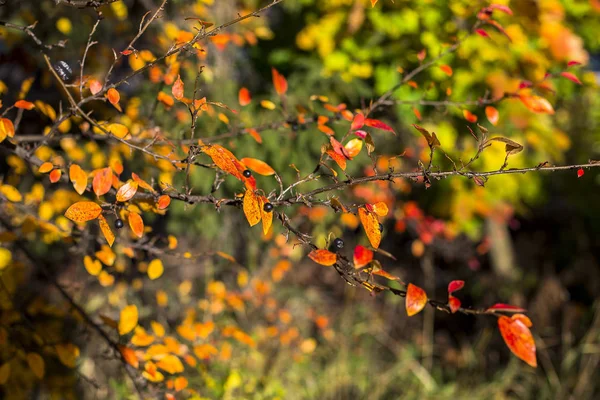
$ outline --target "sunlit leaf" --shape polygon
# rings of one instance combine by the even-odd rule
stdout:
[[[180,359],[176,355],[168,354],[163,357],[156,363],[157,367],[171,374],[179,373],[184,371],[184,367]]]
[[[15,134],[15,130],[14,125],[12,121],[6,118],[0,118],[0,142],[2,142],[7,137],[12,138]]]
[[[93,179],[92,183],[92,187],[95,194],[99,197],[109,192],[112,186],[113,174],[111,167],[107,167],[97,171]]]
[[[541,97],[536,95],[520,94],[519,98],[526,107],[530,110],[537,113],[554,114],[554,110],[552,106],[547,99]]]
[[[118,104],[120,100],[120,96],[119,92],[115,89],[114,88],[110,88],[107,92],[106,95],[109,101],[112,105],[116,105]]]
[[[530,330],[520,317],[514,315],[512,319],[506,316],[500,316],[498,320],[498,324],[500,332],[506,344],[513,354],[534,368],[537,367],[536,352],[536,348],[534,340]]]
[[[115,123],[108,125],[109,126],[105,129],[110,132],[115,136],[122,139],[126,137],[129,133],[129,130],[125,125],[117,123]]]
[[[259,199],[252,189],[248,189],[245,193],[243,200],[243,210],[247,220],[251,227],[259,223],[261,219],[261,210],[260,203]]]
[[[273,219],[273,211],[265,211],[264,206],[264,205],[268,203],[268,199],[266,197],[262,196],[260,198],[259,196],[260,204],[261,216],[263,231],[263,235],[267,235],[271,227]]]
[[[124,185],[119,188],[116,195],[116,200],[119,202],[125,202],[129,200],[134,196],[137,191],[138,187],[138,183],[134,180],[128,180]]]
[[[349,140],[344,147],[345,152],[346,156],[350,158],[351,159],[355,157],[359,154],[361,150],[363,145],[363,141],[357,138]]]
[[[101,91],[103,87],[102,83],[95,79],[91,79],[89,82],[89,84],[90,90],[93,95],[95,95]]]
[[[377,129],[381,129],[382,130],[391,132],[395,134],[395,131],[390,126],[379,120],[373,119],[365,119],[364,124],[368,126],[373,127]]]
[[[163,210],[167,208],[170,204],[171,200],[170,196],[166,195],[161,195],[158,199],[157,203],[157,207],[159,210]]]
[[[373,260],[374,252],[365,247],[358,244],[354,249],[353,256],[354,267],[358,269],[363,267],[369,264]]]
[[[134,212],[129,212],[128,219],[129,225],[134,234],[140,239],[143,235],[144,229],[144,223],[142,218],[138,213]]]
[[[45,162],[39,167],[38,172],[41,173],[47,173],[54,169],[54,165],[50,162]]]
[[[75,222],[84,222],[96,219],[100,215],[102,211],[101,206],[96,203],[87,201],[83,201],[75,203],[69,207],[66,211],[64,215],[69,219]]]
[[[408,316],[412,316],[420,312],[424,308],[427,303],[428,298],[424,290],[417,286],[409,283],[407,287],[406,294],[406,299],[405,303],[406,309]]]
[[[242,180],[243,178],[242,172],[244,168],[240,162],[230,151],[223,147],[217,144],[212,145],[206,145],[202,147],[202,151],[210,157],[217,166],[222,170],[236,177],[237,179]],[[243,167],[238,169],[238,164]]]
[[[115,240],[115,236],[110,227],[107,221],[101,213],[98,217],[101,230],[104,236],[107,241],[108,245],[112,247],[113,244]]]
[[[164,267],[162,261],[159,259],[154,259],[149,263],[147,271],[148,277],[152,280],[154,280],[158,278],[162,275],[164,271]]]
[[[244,158],[239,160],[246,166],[253,171],[261,175],[268,176],[276,174],[275,170],[266,163],[258,159],[252,158]]]
[[[78,164],[72,164],[69,169],[69,177],[71,181],[76,192],[81,195],[84,193],[87,187],[87,182],[88,178],[86,173],[82,169]]]
[[[373,212],[379,216],[382,217],[386,216],[389,212],[388,205],[384,202],[377,202],[379,203],[371,204],[366,204],[365,206],[369,211]]]
[[[330,266],[334,265],[337,261],[337,256],[336,254],[325,249],[316,249],[311,251],[308,255],[308,257],[318,264],[325,266]]]
[[[279,73],[275,68],[272,68],[272,74],[273,84],[276,91],[279,96],[283,95],[287,92],[288,86],[287,81],[284,76]]]
[[[251,103],[251,96],[250,92],[247,88],[243,87],[239,90],[238,97],[238,101],[241,106],[245,106]]]
[[[15,102],[14,106],[17,108],[27,110],[31,110],[36,107],[35,106],[34,103],[24,100],[19,100]]]
[[[364,126],[365,118],[363,114],[359,112],[355,115],[351,125],[351,130],[356,130],[360,129]]]
[[[126,362],[134,368],[137,369],[139,366],[139,361],[136,355],[134,350],[123,345],[119,345],[119,350],[122,356],[125,361]]]
[[[120,313],[120,317],[118,327],[118,331],[120,335],[124,335],[130,332],[137,326],[138,322],[138,309],[136,305],[130,305],[123,308]]]
[[[498,110],[494,107],[488,105],[485,109],[486,116],[488,120],[492,125],[496,126],[499,120],[499,114]]]
[[[369,211],[364,207],[359,207],[358,210],[360,220],[364,228],[370,243],[373,248],[378,248],[381,241],[381,232],[379,228],[379,222],[375,213]]]

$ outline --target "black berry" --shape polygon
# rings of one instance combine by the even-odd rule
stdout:
[[[263,209],[266,212],[271,212],[273,210],[274,206],[270,203],[268,203],[268,202],[264,204]]]
[[[342,249],[344,246],[344,241],[340,238],[336,238],[333,242],[334,247],[338,249]]]
[[[115,228],[119,229],[123,228],[124,224],[123,220],[119,218],[115,220],[114,224]]]
[[[250,170],[247,169],[243,171],[243,176],[247,178],[251,177],[252,174]]]
[[[380,232],[383,232],[384,228],[383,224],[379,223],[379,228]]]

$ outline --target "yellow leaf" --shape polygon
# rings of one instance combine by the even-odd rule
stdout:
[[[126,307],[121,311],[118,329],[120,335],[126,334],[133,330],[137,326],[138,320],[138,311],[137,306],[131,305]]]
[[[164,380],[164,375],[160,372],[158,371],[156,366],[155,364],[151,362],[147,362],[145,365],[145,370],[142,374],[146,379],[152,382],[160,382]]]
[[[266,100],[262,100],[260,103],[262,107],[267,109],[269,110],[273,110],[277,107],[276,106],[272,101]]]
[[[259,199],[256,195],[253,190],[247,189],[243,199],[243,210],[246,217],[250,225],[253,226],[259,223],[261,219],[261,212]]]
[[[143,327],[139,326],[135,328],[135,333],[133,337],[131,339],[131,343],[136,346],[140,347],[144,347],[149,345],[154,342],[154,338],[153,336],[148,334]]]
[[[109,124],[106,130],[110,132],[115,136],[122,139],[126,137],[129,133],[129,129],[124,125],[118,123]]]
[[[171,374],[182,372],[184,369],[183,365],[180,359],[176,356],[172,354],[168,354],[159,361],[157,363],[157,367]]]
[[[80,349],[72,343],[65,344],[61,344],[54,346],[58,357],[62,364],[73,369],[76,365],[76,361],[80,354]]]
[[[93,276],[97,276],[100,272],[102,270],[102,266],[99,260],[92,260],[92,258],[91,257],[86,255],[84,258],[84,266],[89,274]]]
[[[26,358],[29,367],[37,378],[42,379],[45,373],[45,364],[43,358],[39,354],[31,352],[27,354]]]
[[[101,230],[104,236],[108,243],[108,245],[112,247],[113,244],[115,240],[115,236],[110,227],[107,221],[104,216],[100,214],[98,217]]]
[[[13,186],[4,184],[6,185],[0,185],[0,193],[2,193],[9,201],[14,202],[18,202],[22,201],[22,196],[20,192]]]
[[[150,279],[154,280],[158,278],[162,275],[164,271],[164,267],[162,261],[159,259],[154,259],[149,263],[147,273]]]
[[[155,335],[159,337],[163,337],[165,334],[165,328],[159,323],[155,321],[151,321],[151,327]]]

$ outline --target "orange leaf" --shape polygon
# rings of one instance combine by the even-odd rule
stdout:
[[[374,252],[365,247],[360,245],[357,245],[354,250],[353,256],[354,266],[357,269],[367,265],[373,260]]]
[[[110,167],[106,167],[97,171],[93,179],[92,185],[94,192],[98,197],[103,195],[107,193],[111,189],[113,177],[112,169]]]
[[[514,355],[533,367],[537,367],[536,352],[536,348],[534,340],[530,330],[520,317],[516,315],[511,318],[504,316],[500,316],[498,320],[498,324],[500,332],[505,342]]]
[[[134,212],[130,212],[128,216],[128,220],[130,227],[134,234],[140,238],[142,237],[144,230],[144,223],[142,217],[138,214]]]
[[[332,128],[329,127],[325,125],[320,124],[319,126],[318,124],[318,129],[322,132],[329,136],[331,136],[335,134],[335,133]]]
[[[371,4],[373,8],[376,4],[377,4],[378,0],[371,0]]]
[[[284,76],[279,73],[275,68],[272,68],[272,73],[273,83],[276,91],[280,96],[285,94],[288,88],[287,80],[286,80]]]
[[[124,185],[119,188],[116,195],[116,200],[119,202],[125,202],[129,200],[134,196],[137,191],[138,187],[138,183],[134,180],[128,180]]]
[[[164,104],[168,109],[174,105],[174,101],[172,97],[169,95],[161,91],[162,92],[159,92],[157,96],[157,100]]]
[[[69,169],[69,176],[74,188],[78,194],[82,195],[85,191],[87,187],[87,175],[78,164],[72,164]]]
[[[364,228],[370,243],[374,248],[378,248],[381,241],[381,232],[379,228],[379,222],[375,214],[369,211],[363,207],[359,207],[358,210],[360,220]]]
[[[523,94],[519,96],[520,99],[527,108],[532,111],[538,113],[554,114],[554,110],[551,104],[546,99],[536,95],[523,95]]]
[[[39,168],[38,172],[43,173],[47,173],[54,169],[54,165],[50,162],[44,162]]]
[[[328,149],[326,153],[335,161],[342,170],[346,170],[346,157],[343,156],[337,153],[332,149]]]
[[[69,219],[75,222],[84,222],[96,219],[102,212],[101,206],[96,203],[87,201],[83,201],[72,204],[66,211],[64,215]]]
[[[497,109],[491,106],[487,106],[485,109],[486,116],[490,123],[495,126],[497,125],[499,118],[499,113]]]
[[[90,90],[93,96],[94,95],[95,95],[101,91],[103,86],[98,80],[92,79],[89,83]]]
[[[408,316],[412,316],[420,312],[424,308],[427,303],[427,296],[424,290],[417,286],[409,283],[407,288],[405,305]]]
[[[325,249],[316,249],[311,251],[308,255],[308,257],[318,264],[325,266],[330,266],[334,265],[337,261],[337,256],[336,254]]]
[[[210,157],[217,166],[222,170],[236,177],[237,179],[242,180],[243,176],[237,166],[237,164],[241,164],[237,159],[231,152],[220,145],[216,144],[214,145],[207,145],[202,147],[202,151]]]
[[[161,195],[158,199],[157,204],[157,208],[160,210],[166,209],[170,204],[171,200],[170,196],[166,195]]]
[[[441,65],[440,68],[446,75],[451,76],[452,76],[453,72],[452,68],[450,66],[446,65]]]
[[[455,296],[449,295],[448,301],[448,305],[452,313],[456,313],[460,308],[461,304],[461,301],[457,298]]]
[[[116,105],[118,104],[120,100],[120,96],[119,92],[115,89],[114,88],[110,88],[107,92],[107,94],[106,95],[109,101],[112,105]]]
[[[375,204],[366,204],[365,206],[368,210],[373,212],[378,215],[378,216],[383,217],[387,215],[389,211],[387,204],[384,202],[379,202]]]
[[[139,361],[136,355],[134,350],[125,346],[121,345],[119,345],[119,350],[123,358],[128,364],[137,369],[139,366]]]
[[[257,130],[253,128],[247,128],[246,130],[251,137],[258,143],[262,143],[262,138]]]
[[[261,175],[268,176],[276,174],[275,170],[263,161],[253,158],[244,158],[240,160],[245,166],[257,173]]]
[[[59,169],[55,169],[50,172],[49,177],[51,183],[55,183],[59,181],[61,177],[62,173],[63,172]]]
[[[175,96],[175,99],[180,100],[183,98],[184,92],[184,84],[179,75],[178,75],[177,79],[173,85],[172,88],[172,92],[174,98]]]
[[[12,138],[15,134],[15,130],[14,125],[12,121],[6,118],[0,118],[0,142],[1,142],[7,137]]]
[[[253,190],[247,189],[244,196],[243,201],[243,210],[246,217],[250,225],[253,226],[259,223],[261,219],[261,210],[259,198],[256,195]]]
[[[241,106],[245,106],[251,103],[251,96],[250,92],[247,88],[243,87],[239,90],[238,97],[238,101]]]
[[[472,123],[473,123],[477,122],[478,118],[477,116],[472,113],[468,110],[464,109],[466,110],[463,110],[463,115],[466,120]]]
[[[27,110],[31,110],[36,107],[35,106],[34,104],[28,101],[24,100],[19,100],[13,105],[17,108]]]
[[[417,108],[413,107],[413,112],[416,118],[420,121],[422,120],[422,116],[420,112]]]
[[[273,211],[265,211],[264,209],[264,205],[268,203],[268,199],[266,197],[262,196],[258,199],[260,199],[260,205],[262,224],[263,230],[263,234],[266,235],[271,227],[273,219]]]
[[[147,190],[151,192],[154,192],[154,189],[149,184],[139,177],[136,173],[132,173],[132,177],[134,181],[138,183],[139,187],[140,187]]]
[[[111,245],[111,248],[115,240],[115,236],[110,227],[107,221],[101,213],[98,217],[99,221],[99,224],[102,232],[110,247]]]

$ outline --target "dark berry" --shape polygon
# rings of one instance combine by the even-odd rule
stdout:
[[[271,203],[268,202],[264,204],[263,209],[266,212],[270,212],[272,211],[274,207]]]
[[[383,224],[379,223],[379,228],[380,232],[383,232],[384,228]]]
[[[344,241],[340,238],[336,238],[333,242],[334,247],[338,249],[342,249],[344,246]]]
[[[243,176],[247,178],[250,178],[252,174],[250,170],[247,169],[243,171]]]
[[[119,229],[123,228],[124,224],[123,220],[119,218],[115,220],[114,224],[115,228]]]
[[[294,121],[294,122],[291,123],[291,127],[292,131],[297,131],[299,127],[298,123]]]

